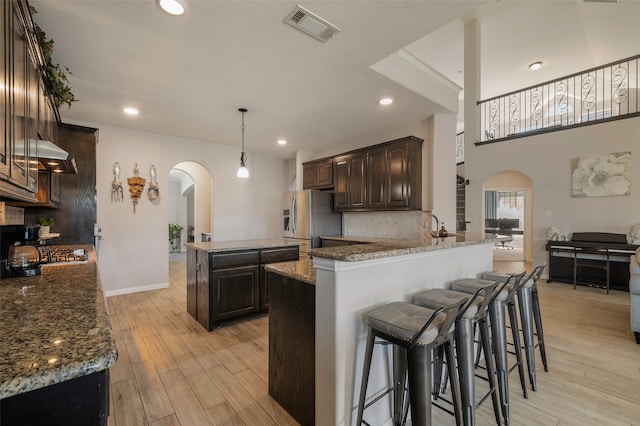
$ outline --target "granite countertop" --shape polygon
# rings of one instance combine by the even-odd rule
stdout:
[[[76,245],[75,248],[85,248],[89,254],[89,262],[72,264],[55,264],[43,267],[42,275],[31,277],[7,278],[0,280],[0,399],[23,393],[107,369],[117,360],[117,352],[106,302],[98,277],[95,253],[92,245]]]
[[[309,284],[314,285],[316,284],[316,271],[313,265],[312,259],[308,258],[304,258],[298,261],[275,263],[265,265],[265,271],[272,272]]]
[[[246,240],[224,241],[212,241],[192,243],[187,243],[186,246],[192,248],[203,250],[210,252],[220,252],[242,250],[260,249],[267,248],[293,246],[298,246],[298,243],[293,242],[282,239],[258,239],[256,240]]]
[[[309,251],[309,255],[313,257],[324,258],[349,262],[355,262],[432,251],[441,250],[479,244],[492,243],[496,242],[496,236],[492,234],[474,233],[467,232],[454,234],[444,238],[433,238],[429,235],[422,235],[413,239],[394,239],[351,236],[345,237],[328,236],[320,238],[340,241],[357,242],[363,242],[359,244],[331,247],[317,248]]]

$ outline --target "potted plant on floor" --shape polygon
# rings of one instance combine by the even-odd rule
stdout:
[[[176,224],[169,224],[169,234],[170,252],[180,252],[181,246],[181,233],[184,228],[182,225]]]

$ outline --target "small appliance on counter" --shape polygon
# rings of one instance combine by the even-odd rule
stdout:
[[[41,274],[42,270],[41,265],[42,263],[50,260],[50,254],[47,246],[41,246],[39,242],[39,227],[35,226],[15,225],[8,225],[6,226],[0,226],[0,257],[1,261],[0,270],[0,278],[33,276]]]

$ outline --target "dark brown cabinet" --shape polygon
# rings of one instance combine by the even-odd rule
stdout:
[[[422,159],[421,150],[422,140],[415,137],[406,137],[340,156],[335,158],[335,185],[334,208],[341,211],[413,210],[420,210],[422,206]]]
[[[269,305],[266,275],[264,265],[270,263],[299,260],[298,246],[281,247],[223,252],[211,252],[187,247],[187,311],[204,327],[210,332],[220,322],[247,315],[266,311]]]
[[[303,189],[330,189],[334,187],[333,171],[334,165],[333,159],[324,159],[303,163]]]
[[[8,11],[11,6],[10,2],[2,2],[0,5],[0,32],[3,37],[3,43],[0,43],[0,56],[3,62],[0,66],[0,154],[0,180],[7,181],[10,177],[10,156],[9,131],[10,127],[7,121],[7,117],[11,110],[9,106],[10,97],[9,82],[11,74],[4,65],[8,56],[7,47],[7,21]]]
[[[302,425],[315,425],[315,359],[316,355],[315,338],[315,287],[316,286],[274,273],[270,271],[267,275],[269,282],[269,297],[272,302],[269,313],[269,394]]]
[[[34,206],[58,208],[61,200],[61,180],[59,174],[46,171],[40,171],[38,175],[38,191],[36,195],[37,202],[26,205],[28,206]]]
[[[259,292],[259,265],[230,268],[214,271],[212,275],[213,279],[214,296],[212,307],[212,318],[213,322],[220,321],[258,312],[260,307]]]
[[[0,400],[0,424],[5,425],[36,426],[45,425],[87,425],[106,426],[109,413],[109,370],[103,370],[98,372],[65,381]]]
[[[389,191],[387,167],[387,148],[383,148],[373,149],[367,153],[367,168],[366,193],[368,197],[367,204],[368,208],[383,208],[387,207],[387,199]]]
[[[28,203],[13,202],[9,204],[25,207],[25,223],[37,223],[39,216],[43,215],[52,217],[56,220],[55,231],[61,234],[56,240],[56,244],[94,244],[94,225],[97,219],[96,184],[96,168],[98,129],[66,124],[62,124],[53,130],[59,137],[56,144],[73,155],[78,165],[78,174],[63,174],[55,173],[45,176],[41,172],[39,179],[45,179],[44,183],[39,184],[39,191],[49,190],[49,194],[43,194],[43,201],[48,197],[48,201],[41,203]],[[46,178],[51,179],[47,185]]]
[[[335,158],[335,182],[334,205],[334,210],[349,210],[364,209],[366,205],[365,170],[366,168],[366,154],[359,153],[341,156]]]
[[[0,74],[0,109],[2,113],[0,127],[3,137],[0,143],[0,197],[27,202],[37,202],[35,195],[38,189],[37,139],[53,138],[51,122],[58,117],[45,87],[41,72],[43,68],[42,55],[36,39],[28,3],[24,0],[3,1],[0,10],[0,22],[3,41],[0,51],[2,58]]]

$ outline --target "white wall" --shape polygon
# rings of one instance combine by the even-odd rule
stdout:
[[[637,140],[640,133],[640,117],[599,124],[485,145],[475,146],[472,138],[465,138],[465,177],[471,181],[467,187],[466,214],[472,221],[469,227],[471,231],[480,232],[482,227],[483,207],[483,186],[486,180],[496,173],[505,170],[518,171],[531,178],[533,185],[533,205],[532,220],[534,265],[547,262],[548,257],[544,247],[547,240],[547,229],[552,226],[565,226],[572,232],[595,231],[627,234],[631,225],[640,222],[640,153]],[[632,187],[630,196],[575,198],[571,196],[571,159],[588,155],[618,152],[632,151]]]
[[[252,177],[246,180],[236,179],[240,148],[145,132],[141,132],[94,123],[77,123],[99,128],[99,142],[97,148],[97,184],[98,222],[102,228],[103,239],[100,244],[99,268],[103,287],[108,294],[157,288],[168,285],[168,173],[173,166],[183,161],[198,161],[213,175],[213,232],[216,240],[230,240],[281,237],[280,203],[284,178],[284,160],[257,156],[248,153],[248,164]],[[126,178],[132,176],[135,161],[139,164],[141,176],[149,180],[148,170],[151,164],[155,164],[160,193],[157,203],[153,204],[145,197],[141,198],[135,214],[128,193]],[[121,178],[125,186],[125,202],[112,203],[110,197],[113,164],[120,161],[122,171]]]

